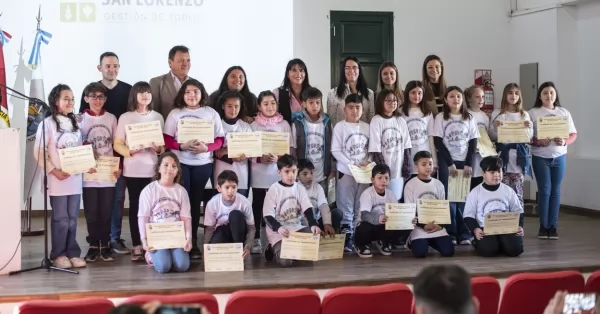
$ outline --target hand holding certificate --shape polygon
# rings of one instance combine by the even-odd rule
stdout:
[[[537,138],[540,139],[569,138],[569,128],[568,117],[564,116],[546,116],[544,117],[539,117],[537,120]]]
[[[348,165],[353,177],[357,183],[366,184],[370,184],[371,182],[372,169],[376,164],[373,162],[363,167],[361,167],[354,165]]]
[[[416,215],[416,204],[396,203],[387,203],[385,206],[385,216],[387,217],[387,221],[385,223],[385,230],[414,230],[413,220]]]
[[[484,235],[490,235],[514,234],[519,232],[519,227],[520,213],[516,212],[507,212],[505,213],[489,213],[485,215],[484,228]]]
[[[189,141],[196,140],[207,144],[214,143],[214,120],[198,119],[179,119],[177,127],[177,139],[178,143],[185,143]]]
[[[72,147],[61,149],[59,149],[59,158],[61,166],[61,170],[66,173],[71,175],[75,174],[86,173],[92,169],[96,167],[96,161],[94,157],[94,154],[92,145],[83,145],[81,146]]]
[[[177,222],[151,223],[146,224],[146,233],[149,250],[172,249],[185,247],[187,241],[185,236],[184,225],[184,221],[179,221]]]
[[[417,206],[418,222],[424,224],[428,224],[433,222],[439,225],[447,224],[451,224],[449,202],[448,200],[441,200],[421,199],[417,199]]]
[[[130,150],[153,147],[154,146],[164,146],[164,141],[161,124],[159,121],[152,121],[150,122],[146,122],[140,123],[130,124],[126,126],[126,137],[127,145]]]
[[[227,141],[227,153],[229,158],[236,158],[244,155],[247,157],[260,157],[263,155],[262,150],[262,138],[260,132],[229,132],[226,137]]]
[[[96,173],[87,173],[87,172],[83,174],[83,181],[94,182],[109,182],[116,183],[117,179],[115,176],[115,172],[119,171],[119,157],[101,156],[96,160]]]
[[[457,174],[454,176],[449,176],[448,181],[448,200],[452,202],[465,202],[466,198],[470,191],[471,180],[470,176],[464,176],[464,170],[457,170]]]
[[[319,245],[320,235],[313,235],[312,233],[290,232],[288,237],[282,239],[281,250],[280,257],[286,259],[312,261],[317,261],[319,254]]]
[[[479,128],[480,137],[477,142],[477,147],[479,151],[479,154],[483,157],[493,156],[497,156],[497,153],[491,140],[485,129],[486,128]]]
[[[243,243],[227,243],[225,244],[204,244],[204,260],[205,272],[213,272],[236,271],[244,271],[243,252]]]
[[[525,122],[523,120],[509,121],[511,120],[501,121],[501,124],[498,128],[498,142],[503,143],[530,143],[530,132],[529,127],[525,126]]]

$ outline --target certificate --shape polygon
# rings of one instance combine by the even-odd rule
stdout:
[[[126,136],[127,146],[131,149],[145,148],[152,147],[153,143],[156,147],[164,145],[164,141],[161,124],[158,120],[149,122],[130,124],[126,126]]]
[[[99,156],[98,160],[96,160],[96,172],[91,174],[87,172],[83,174],[83,181],[98,182],[109,182],[116,183],[117,179],[115,178],[114,173],[119,170],[119,157],[103,156]]]
[[[416,204],[406,203],[387,203],[385,206],[385,215],[387,218],[385,225],[385,230],[413,230],[414,226],[412,222],[416,214]]]
[[[289,237],[282,240],[280,257],[286,259],[313,261],[317,261],[319,256],[319,245],[320,235],[313,235],[312,233],[290,232]]]
[[[290,152],[290,134],[283,132],[261,132],[262,142],[262,154],[264,155],[271,154],[275,156],[289,154]]]
[[[457,170],[457,176],[449,176],[448,181],[448,195],[447,199],[452,202],[465,202],[466,198],[470,191],[471,180],[471,176],[465,177],[464,174],[464,170]]]
[[[503,143],[530,143],[530,132],[529,128],[524,125],[524,120],[517,120],[515,121],[501,121],[502,124],[498,127],[498,142]]]
[[[184,248],[186,244],[186,241],[184,229],[184,221],[179,221],[177,222],[151,223],[145,224],[148,247],[155,250],[164,249]]]
[[[337,234],[332,237],[328,236],[322,237],[319,239],[319,243],[318,260],[322,260],[339,259],[343,258],[344,252],[344,247],[346,236],[345,234]]]
[[[229,132],[226,137],[227,143],[227,150],[229,158],[238,158],[243,154],[247,157],[261,157],[263,153],[262,152],[262,138],[260,132]]]
[[[185,143],[191,140],[196,140],[207,144],[214,143],[214,120],[198,119],[179,119],[177,127],[177,139],[178,143]]]
[[[204,244],[204,260],[205,272],[215,272],[238,271],[244,271],[243,252],[243,243],[227,243],[225,244]]]
[[[490,235],[513,234],[519,232],[519,227],[520,213],[516,212],[508,212],[504,213],[489,213],[485,215],[484,228],[484,232],[485,236]]]
[[[498,155],[490,138],[485,129],[486,128],[480,127],[482,128],[479,128],[480,137],[478,139],[477,144],[477,148],[480,155],[485,158],[485,157],[492,156],[496,156]]]
[[[439,225],[446,224],[451,224],[449,201],[445,200],[418,199],[417,204],[418,222],[424,224],[428,224],[432,222]]]
[[[348,165],[353,177],[357,183],[366,184],[371,184],[372,169],[376,164],[373,162],[364,167],[359,167],[355,165]]]
[[[569,125],[567,116],[547,116],[543,117],[539,117],[537,120],[537,139],[544,139],[565,138],[569,138]]]
[[[72,147],[61,149],[59,149],[59,157],[61,169],[62,171],[71,175],[75,174],[79,174],[87,172],[92,168],[96,168],[96,163],[95,159],[92,145],[84,145],[80,146]]]

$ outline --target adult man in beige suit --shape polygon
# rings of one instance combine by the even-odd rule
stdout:
[[[188,47],[182,46],[174,46],[169,52],[169,57],[168,62],[170,69],[169,73],[152,78],[149,83],[150,85],[153,99],[153,109],[161,114],[166,121],[168,115],[173,108],[174,99],[182,84],[190,78],[188,75],[191,65],[189,51]]]

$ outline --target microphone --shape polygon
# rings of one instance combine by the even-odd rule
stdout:
[[[37,104],[44,108],[49,110],[50,108],[48,104],[42,100],[41,100],[37,98],[30,97],[22,93],[3,84],[0,84],[0,88],[3,88],[26,99],[31,103]]]

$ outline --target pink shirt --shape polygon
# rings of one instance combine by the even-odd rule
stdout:
[[[302,111],[303,107],[302,106],[302,102],[295,97],[291,91],[290,92],[290,103],[291,111],[292,113]],[[275,88],[272,92],[273,92],[275,96],[277,101],[279,102],[279,88]]]

